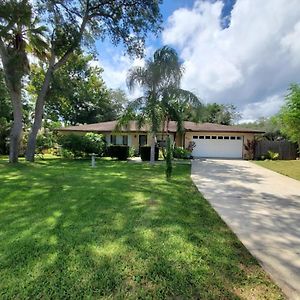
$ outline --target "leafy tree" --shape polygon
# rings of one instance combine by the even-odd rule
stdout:
[[[231,125],[237,121],[239,118],[240,120],[240,115],[237,111],[235,106],[230,104],[227,105],[215,103],[210,103],[203,107],[202,108],[200,120],[203,122],[215,123],[220,124],[227,125]]]
[[[183,120],[186,107],[199,105],[199,99],[193,94],[180,88],[180,81],[183,73],[183,69],[175,50],[169,47],[165,46],[156,51],[152,59],[148,59],[144,67],[135,67],[129,70],[127,81],[129,89],[133,90],[137,84],[142,87],[144,91],[144,95],[133,101],[128,105],[126,113],[121,119],[120,124],[124,123],[133,118],[137,119],[139,126],[146,123],[151,125],[151,132],[152,136],[151,145],[151,162],[154,163],[155,147],[155,143],[157,132],[162,128],[168,132],[168,125],[170,120],[176,120],[179,130],[182,126]]]
[[[252,129],[265,131],[264,137],[269,140],[279,140],[285,138],[285,136],[281,131],[281,125],[278,116],[267,117],[269,118],[264,117],[260,118],[257,120],[253,122],[243,123],[236,125],[245,128],[250,128]]]
[[[53,121],[62,121],[66,123],[74,125],[80,123],[93,123],[110,120],[116,117],[115,109],[118,109],[110,96],[111,92],[106,87],[101,77],[103,70],[98,67],[91,66],[92,55],[84,56],[83,54],[73,53],[71,57],[56,73],[55,77],[52,78],[46,97],[44,119],[49,119]],[[27,89],[34,100],[41,87],[41,83],[45,75],[43,65],[40,66],[36,65],[32,67],[31,78],[30,83]]]
[[[2,69],[0,69],[0,154],[7,154],[8,152],[7,145],[7,141],[9,134],[10,125],[12,118],[12,110],[11,108],[9,95],[4,79],[4,74]]]
[[[7,1],[2,1],[0,5],[0,52],[5,78],[5,82],[8,89],[11,101],[13,114],[13,125],[10,134],[10,147],[9,162],[18,162],[18,157],[22,132],[22,117],[23,113],[22,108],[22,80],[29,70],[29,64],[27,54],[30,51],[34,53],[39,57],[43,56],[46,45],[42,37],[45,28],[38,25],[38,19],[33,17],[31,6],[28,0],[11,0]]]
[[[111,115],[107,114],[107,120],[115,120],[119,118],[123,113],[128,103],[128,99],[126,94],[125,91],[119,88],[117,89],[110,89],[108,92],[108,97],[110,101]]]
[[[281,122],[281,131],[288,136],[290,140],[298,144],[300,150],[300,84],[292,84],[289,89],[289,92],[285,98],[285,103],[281,109],[279,115]]]
[[[5,119],[8,122],[12,120],[12,109],[11,107],[9,93],[5,83],[4,74],[3,70],[0,67],[0,117]]]
[[[122,42],[129,54],[141,55],[143,51],[143,43],[148,31],[157,32],[160,28],[161,16],[159,10],[159,6],[160,0],[149,1],[147,0],[83,0],[81,1],[55,0],[38,1],[38,10],[43,21],[47,25],[48,33],[49,54],[47,58],[45,76],[37,97],[35,109],[34,121],[29,138],[26,154],[26,159],[30,161],[34,161],[34,157],[36,142],[36,137],[39,129],[41,128],[46,97],[53,74],[66,63],[74,51],[83,45],[87,46],[91,45],[94,39],[98,38],[102,39],[109,38],[115,45]]]

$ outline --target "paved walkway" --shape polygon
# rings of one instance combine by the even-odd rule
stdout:
[[[290,299],[300,299],[300,181],[292,179],[246,161],[240,160],[228,160],[205,159],[192,161],[192,178],[199,190],[249,250],[261,263]]]

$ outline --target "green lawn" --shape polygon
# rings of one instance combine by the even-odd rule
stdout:
[[[147,164],[107,161],[98,161],[95,169],[89,168],[89,161],[65,161],[57,159],[40,160],[33,165],[22,163],[17,166],[10,166],[2,158],[0,167],[0,299],[31,299],[35,298],[52,299],[85,298],[108,299],[156,299],[160,298],[179,299],[283,299],[281,292],[272,282],[257,263],[197,191],[190,178],[190,165],[177,163],[174,169],[174,178],[172,184],[166,182],[164,178],[164,164],[158,164],[152,167]]]
[[[256,161],[255,163],[259,165],[279,173],[290,177],[295,179],[300,180],[300,160],[281,160],[275,161],[267,160],[265,161]]]

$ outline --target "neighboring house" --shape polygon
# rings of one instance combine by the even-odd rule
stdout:
[[[235,126],[231,126],[209,123],[196,123],[188,121],[184,122],[184,133],[178,133],[176,122],[170,121],[168,129],[168,133],[177,146],[187,148],[191,142],[196,143],[192,153],[193,157],[238,158],[247,158],[248,154],[244,146],[247,140],[252,141],[255,135],[265,133],[262,131],[242,128]],[[117,131],[116,129],[117,121],[111,121],[98,123],[74,126],[58,129],[59,133],[72,133],[83,134],[89,132],[102,133],[105,137],[107,143],[111,144],[132,146],[137,149],[142,146],[150,143],[150,137],[149,126],[138,127],[136,121],[130,121],[128,125]],[[163,134],[159,133],[157,136],[158,141],[164,140]]]

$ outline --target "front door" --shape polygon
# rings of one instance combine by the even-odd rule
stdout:
[[[147,143],[147,135],[139,135],[139,151],[141,146],[145,146]]]

